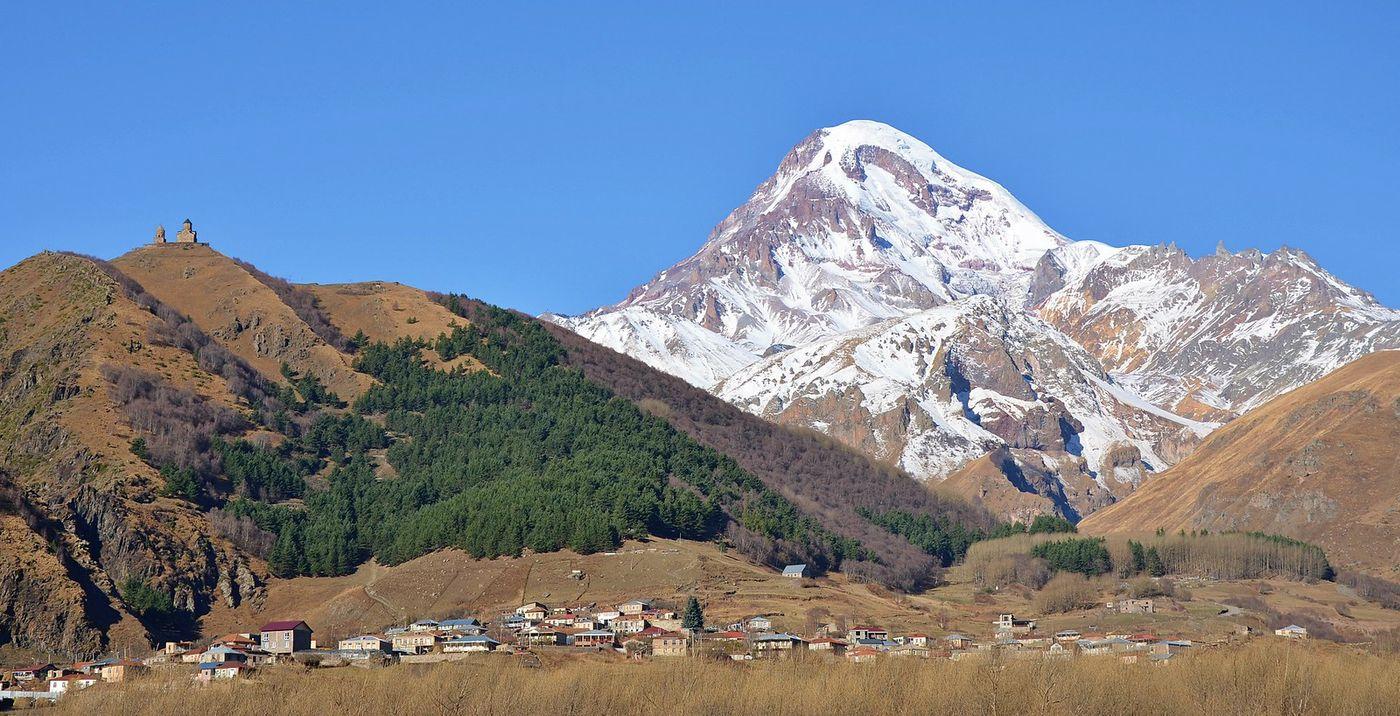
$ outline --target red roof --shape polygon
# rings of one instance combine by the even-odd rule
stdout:
[[[710,635],[710,638],[736,640],[742,640],[747,638],[747,633],[740,631],[722,631]]]
[[[282,631],[295,629],[299,626],[306,626],[309,631],[310,627],[304,621],[296,620],[282,620],[267,623],[262,627],[261,631],[265,632],[276,631]]]
[[[665,634],[666,630],[656,627],[649,627],[638,632],[638,636],[655,636]]]

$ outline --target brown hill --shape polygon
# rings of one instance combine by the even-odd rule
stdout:
[[[165,244],[142,246],[113,261],[114,265],[162,302],[190,318],[194,323],[265,376],[278,376],[282,362],[299,372],[312,374],[347,401],[361,394],[373,381],[351,369],[352,358],[330,344],[269,285],[247,267],[203,244]]]
[[[0,643],[70,654],[94,654],[108,647],[143,644],[152,625],[142,625],[123,601],[123,585],[132,579],[172,596],[175,606],[195,615],[219,598],[231,605],[259,594],[261,580],[254,565],[209,531],[207,519],[190,504],[160,496],[161,478],[129,448],[135,433],[117,403],[105,366],[134,366],[174,390],[211,405],[230,406],[236,402],[223,375],[203,369],[193,354],[153,337],[175,333],[162,317],[144,307],[96,261],[67,254],[40,254],[0,273],[0,531]]]
[[[1255,530],[1286,535],[1320,544],[1334,563],[1393,573],[1400,572],[1400,351],[1383,351],[1362,358],[1317,381],[1272,400],[1220,429],[1189,457],[1120,502],[1093,514],[1079,525],[1082,531],[1100,533],[1166,529]]]

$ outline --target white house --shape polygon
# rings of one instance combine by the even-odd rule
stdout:
[[[465,653],[494,651],[499,646],[499,642],[484,635],[468,635],[448,639],[443,642],[442,649],[443,653]]]
[[[1274,633],[1278,636],[1295,639],[1304,639],[1308,637],[1308,633],[1307,629],[1296,624],[1292,624],[1282,628],[1276,629]]]
[[[393,648],[391,642],[377,636],[369,635],[361,635],[338,641],[338,650],[345,651],[388,652]]]

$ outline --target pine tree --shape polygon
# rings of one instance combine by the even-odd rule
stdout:
[[[1166,569],[1164,564],[1156,547],[1147,547],[1146,554],[1146,565],[1148,573],[1152,576],[1159,577],[1166,575]]]
[[[682,627],[689,630],[701,630],[704,626],[704,615],[700,604],[695,596],[691,596],[688,600],[683,614],[682,623]]]
[[[1147,569],[1147,563],[1146,554],[1142,544],[1136,541],[1130,540],[1128,544],[1130,550],[1132,563],[1132,572],[1135,574],[1141,573]]]

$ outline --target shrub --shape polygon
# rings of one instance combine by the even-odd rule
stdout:
[[[164,617],[174,612],[173,604],[169,595],[153,588],[144,580],[135,576],[130,576],[122,583],[120,591],[122,599],[133,613],[141,617]]]
[[[1039,589],[1049,581],[1052,574],[1045,560],[1025,554],[1014,554],[1000,556],[986,562],[979,563],[978,568],[973,571],[974,583],[978,586],[998,589],[1011,584],[1020,584],[1033,589]]]
[[[1035,597],[1034,604],[1039,611],[1045,614],[1067,612],[1091,608],[1097,604],[1099,590],[1087,577],[1080,573],[1066,572],[1057,575],[1046,584]]]

